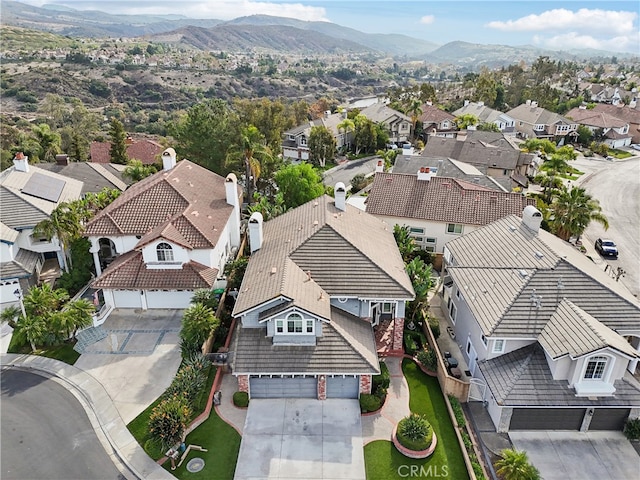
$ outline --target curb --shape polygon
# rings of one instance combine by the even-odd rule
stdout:
[[[175,480],[175,477],[154,462],[145,452],[128,430],[125,424],[105,389],[94,377],[80,369],[71,365],[49,358],[31,355],[3,354],[0,358],[0,363],[3,368],[10,368],[28,372],[52,379],[66,388],[80,403],[86,412],[89,419],[99,440],[115,465],[127,479]]]

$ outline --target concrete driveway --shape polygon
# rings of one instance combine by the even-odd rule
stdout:
[[[365,480],[365,469],[359,404],[357,400],[335,399],[322,401],[310,399],[252,399],[249,406],[235,474],[235,480],[284,479],[310,480],[327,479]]]
[[[526,451],[532,464],[539,469],[542,478],[546,480],[627,480],[640,478],[640,457],[630,443],[621,432],[607,431],[581,433],[577,432],[555,431],[524,431],[522,432],[510,432],[509,436],[516,449]]]
[[[79,335],[79,344],[83,343],[83,351],[75,366],[89,373],[104,386],[125,423],[129,423],[163,393],[170,384],[180,364],[179,334],[183,310],[152,310],[146,311],[118,309],[113,312],[101,327],[83,332]]]

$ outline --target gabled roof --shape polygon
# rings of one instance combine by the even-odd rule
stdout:
[[[580,124],[597,128],[621,128],[629,124],[627,122],[605,112],[604,112],[581,108],[575,108],[566,113],[566,116],[573,119]]]
[[[2,262],[0,265],[0,279],[25,278],[29,277],[34,273],[37,263],[40,258],[40,254],[20,248],[14,260],[6,262]]]
[[[360,110],[361,115],[362,114],[375,123],[379,122],[392,123],[399,121],[411,122],[411,118],[403,113],[396,110],[383,103],[375,103]]]
[[[410,299],[414,296],[412,285],[404,269],[404,265],[396,244],[391,227],[375,217],[347,204],[344,212],[336,208],[333,199],[324,195],[263,224],[263,242],[260,249],[252,253],[234,309],[234,317],[280,296],[288,297],[311,311],[326,307],[317,306],[319,301],[325,301],[330,296],[356,296],[368,298],[387,298]],[[312,281],[308,281],[307,271],[311,272]]]
[[[628,106],[621,106],[599,103],[595,105],[593,110],[597,112],[604,112],[631,124],[640,124],[640,110],[631,108]]]
[[[219,271],[193,261],[184,264],[178,269],[153,269],[147,268],[140,251],[133,250],[117,257],[93,284],[93,288],[141,290],[151,289],[164,290],[193,290],[212,287]]]
[[[165,148],[155,141],[147,139],[140,140],[135,140],[127,146],[126,152],[129,159],[135,159],[139,160],[146,165],[150,165],[159,161],[158,157]],[[93,141],[90,146],[90,161],[94,163],[101,163],[105,164],[111,162],[110,154],[111,142],[101,142]]]
[[[161,171],[132,185],[110,205],[95,216],[87,225],[85,231],[85,236],[106,236],[139,235],[144,236],[144,244],[161,237],[163,233],[171,236],[177,243],[193,249],[214,247],[231,214],[233,207],[226,203],[225,178],[187,160],[182,160],[169,171]]]
[[[470,225],[485,225],[505,216],[520,214],[527,205],[534,205],[535,201],[518,193],[499,192],[476,184],[457,179],[435,176],[428,180],[420,180],[417,175],[410,175],[380,172],[375,174],[374,181],[368,197],[366,211],[372,214],[393,217],[411,218],[436,222]]]
[[[448,120],[454,124],[454,125],[451,127],[455,129],[455,115],[452,114],[432,105],[425,104],[420,107],[422,112],[418,118],[418,120],[425,124],[438,123]]]
[[[466,114],[470,114],[476,116],[480,122],[488,123],[492,123],[502,118],[506,121],[507,120],[515,121],[510,116],[497,110],[491,108],[485,105],[481,102],[471,102],[466,105],[454,111],[453,115],[459,117]]]
[[[105,188],[125,190],[129,184],[122,179],[122,174],[117,170],[110,168],[110,164],[99,164],[88,162],[70,162],[66,165],[61,165],[54,163],[40,163],[38,167],[57,174],[83,182],[82,194],[91,193],[97,193]]]
[[[531,125],[552,125],[558,123],[568,124],[569,125],[577,123],[562,116],[556,113],[535,105],[532,103],[528,105],[524,103],[506,112],[508,116]]]

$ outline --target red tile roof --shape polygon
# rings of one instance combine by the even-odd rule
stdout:
[[[193,290],[201,288],[211,288],[218,274],[217,270],[193,261],[184,264],[178,269],[150,269],[146,267],[140,251],[131,251],[116,258],[93,284],[94,288],[138,290],[142,289]]]
[[[127,146],[127,154],[130,159],[135,159],[140,160],[143,164],[148,165],[159,162],[159,157],[164,149],[164,147],[155,141],[144,139],[135,141]],[[99,142],[93,141],[90,147],[90,154],[91,162],[96,163],[111,163],[110,154],[111,142]]]
[[[458,179],[433,176],[429,181],[420,179],[415,175],[384,173],[376,173],[373,185],[367,200],[366,212],[375,215],[419,219],[437,222],[473,225],[485,225],[511,214],[521,215],[525,206],[535,204],[534,200],[517,193],[500,192]]]

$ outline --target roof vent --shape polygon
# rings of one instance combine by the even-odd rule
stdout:
[[[524,279],[525,278],[527,278],[528,274],[528,272],[526,270],[522,269],[521,268],[518,272],[520,276]]]
[[[539,251],[535,251],[537,252],[534,252],[534,254],[538,259],[542,259],[544,256],[545,255],[541,252]]]
[[[275,266],[271,268],[271,274],[273,275],[277,273],[277,269]]]

